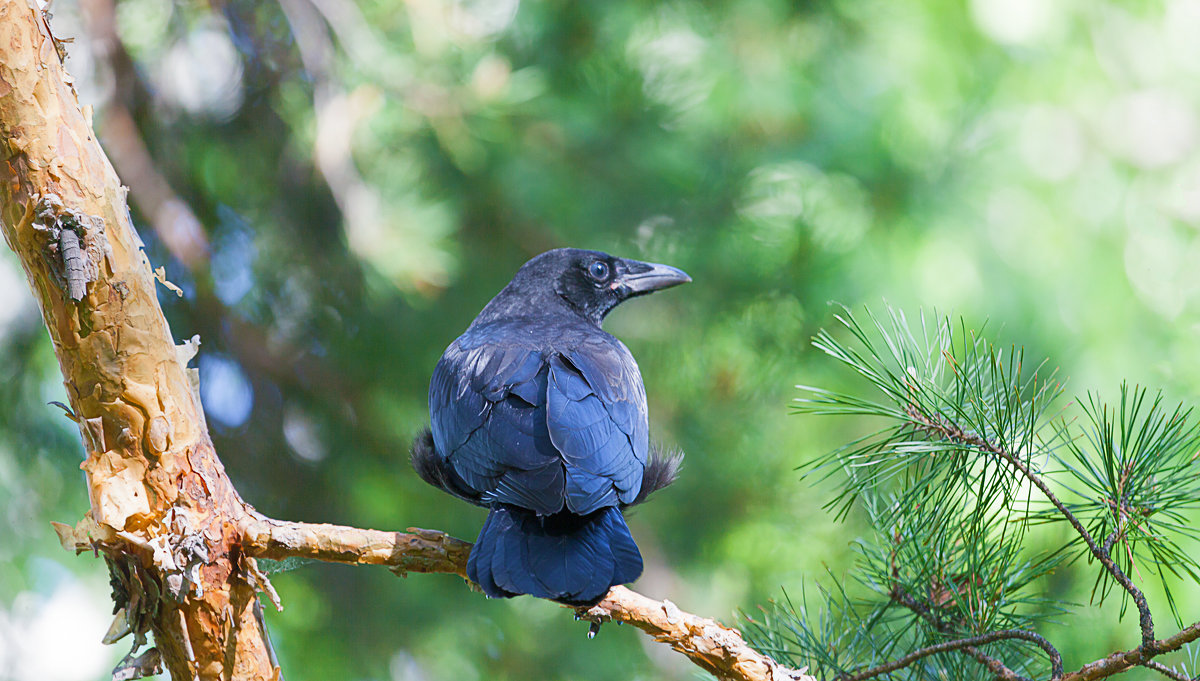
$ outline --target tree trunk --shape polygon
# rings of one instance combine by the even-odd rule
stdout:
[[[175,344],[156,297],[155,279],[126,209],[125,192],[97,142],[61,64],[58,47],[41,12],[23,0],[0,0],[0,155],[0,212],[5,240],[19,258],[38,301],[62,371],[67,394],[88,453],[84,464],[92,509],[74,531],[60,530],[66,545],[101,547],[120,587],[114,590],[136,636],[152,630],[159,651],[173,679],[269,679],[276,675],[256,612],[256,592],[247,575],[252,569],[238,551],[237,522],[243,507],[214,451],[185,363],[196,347]]]

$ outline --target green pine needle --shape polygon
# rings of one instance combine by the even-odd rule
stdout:
[[[1067,562],[1094,556],[1074,528],[1062,548],[1038,552],[1025,541],[1031,525],[1067,520],[1030,479],[1069,494],[1062,502],[1099,546],[1110,542],[1112,558],[1135,583],[1151,577],[1161,581],[1177,621],[1179,617],[1169,586],[1183,579],[1200,583],[1200,566],[1187,513],[1200,506],[1200,427],[1185,406],[1167,408],[1161,395],[1149,396],[1147,389],[1121,386],[1118,403],[1111,406],[1092,393],[1079,402],[1082,426],[1058,405],[1063,388],[1045,362],[1027,363],[1021,347],[999,348],[960,321],[924,313],[912,321],[901,311],[889,308],[880,317],[867,310],[862,322],[847,310],[837,316],[844,333],[819,332],[812,344],[865,380],[867,390],[852,394],[803,385],[793,411],[809,415],[838,415],[875,420],[877,429],[802,468],[820,483],[838,485],[826,507],[839,520],[856,508],[865,513],[873,532],[855,544],[859,559],[848,576],[828,575],[831,588],[821,588],[818,607],[785,597],[754,617],[744,616],[747,635],[758,648],[787,664],[806,665],[821,678],[837,678],[939,642],[1005,629],[1030,629],[1065,612],[1062,605],[1042,598],[1043,578]],[[890,678],[991,678],[984,667],[962,654],[936,654],[890,674]],[[1020,674],[1044,668],[1045,657],[1036,646],[1012,640],[988,644],[985,651]],[[1125,605],[1130,597],[1097,562],[1095,596],[1102,600],[1116,589]]]

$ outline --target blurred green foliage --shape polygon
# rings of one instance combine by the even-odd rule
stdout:
[[[161,297],[177,338],[200,334],[204,399],[221,456],[245,498],[270,516],[386,528],[431,527],[473,539],[483,515],[420,483],[407,464],[408,441],[425,424],[427,378],[442,350],[527,257],[567,244],[669,263],[690,272],[694,284],[624,306],[606,324],[633,349],[646,380],[653,439],[688,453],[681,480],[630,518],[649,565],[638,590],[723,619],[848,565],[864,518],[837,525],[820,509],[832,492],[802,483],[795,468],[873,427],[869,424],[787,415],[796,382],[837,388],[847,381],[807,341],[831,320],[830,300],[952,310],[1060,366],[1073,391],[1116,391],[1121,379],[1163,388],[1172,399],[1195,394],[1200,281],[1193,268],[1200,252],[1200,87],[1200,4],[1194,0],[838,1],[728,0],[708,3],[322,0],[198,3],[121,0],[116,7],[117,30],[136,67],[137,87],[114,87],[114,72],[96,53],[78,6],[57,1],[55,31],[75,38],[68,65],[102,129],[110,97],[131,109],[157,167],[203,222],[211,255],[193,270],[172,257],[146,215],[134,212],[151,256],[188,295]],[[581,679],[688,678],[691,665],[633,631],[607,627],[593,642],[556,606],[527,599],[490,603],[450,578],[312,564],[274,577],[287,610],[267,615],[288,679]],[[80,579],[103,609],[104,578],[98,561],[62,554],[46,521],[74,521],[87,509],[76,430],[47,400],[65,399],[45,333],[9,257],[0,273],[0,571],[0,678],[100,678],[28,663],[36,622],[63,587]],[[1047,628],[1071,667],[1136,642],[1136,622],[1084,608],[1082,616]],[[1045,580],[1045,598],[1087,603],[1091,583],[1069,568]],[[1182,613],[1200,613],[1200,592],[1176,592]],[[98,646],[102,627],[79,633],[78,646]]]

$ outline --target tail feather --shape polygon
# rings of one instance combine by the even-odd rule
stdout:
[[[500,505],[491,510],[468,561],[468,575],[489,597],[510,597],[525,593],[575,606],[591,605],[601,600],[612,586],[633,581],[642,573],[642,559],[619,509],[607,507],[586,516],[578,516],[565,512],[549,516],[538,516],[534,513],[514,506]]]
[[[484,541],[485,537],[494,536],[502,531],[498,528],[492,527],[496,514],[490,512],[480,533],[480,539],[474,544],[469,555],[467,570],[470,580],[481,587],[488,596],[493,598],[514,596],[518,593],[505,590],[498,583],[492,567],[495,562],[495,554],[498,542],[494,541]]]
[[[494,583],[508,594],[520,594],[531,588],[537,588],[531,574],[520,568],[524,561],[521,555],[523,547],[517,542],[494,542],[493,560],[490,567]],[[503,534],[513,531],[515,524],[511,516],[505,515],[489,514],[489,521],[494,520],[492,531]]]
[[[683,452],[676,450],[666,451],[657,446],[652,445],[643,475],[641,487],[635,499],[628,506],[636,505],[646,501],[650,494],[671,484],[676,480],[684,458]]]

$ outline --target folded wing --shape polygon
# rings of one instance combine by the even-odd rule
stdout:
[[[434,446],[448,472],[442,477],[457,478],[485,504],[505,502],[546,516],[566,508],[575,514],[589,514],[602,507],[632,504],[641,488],[648,447],[645,396],[635,361],[619,340],[606,335],[610,342],[582,341],[565,350],[545,351],[507,342],[492,329],[489,334],[465,335],[449,347],[435,369],[429,395]]]

